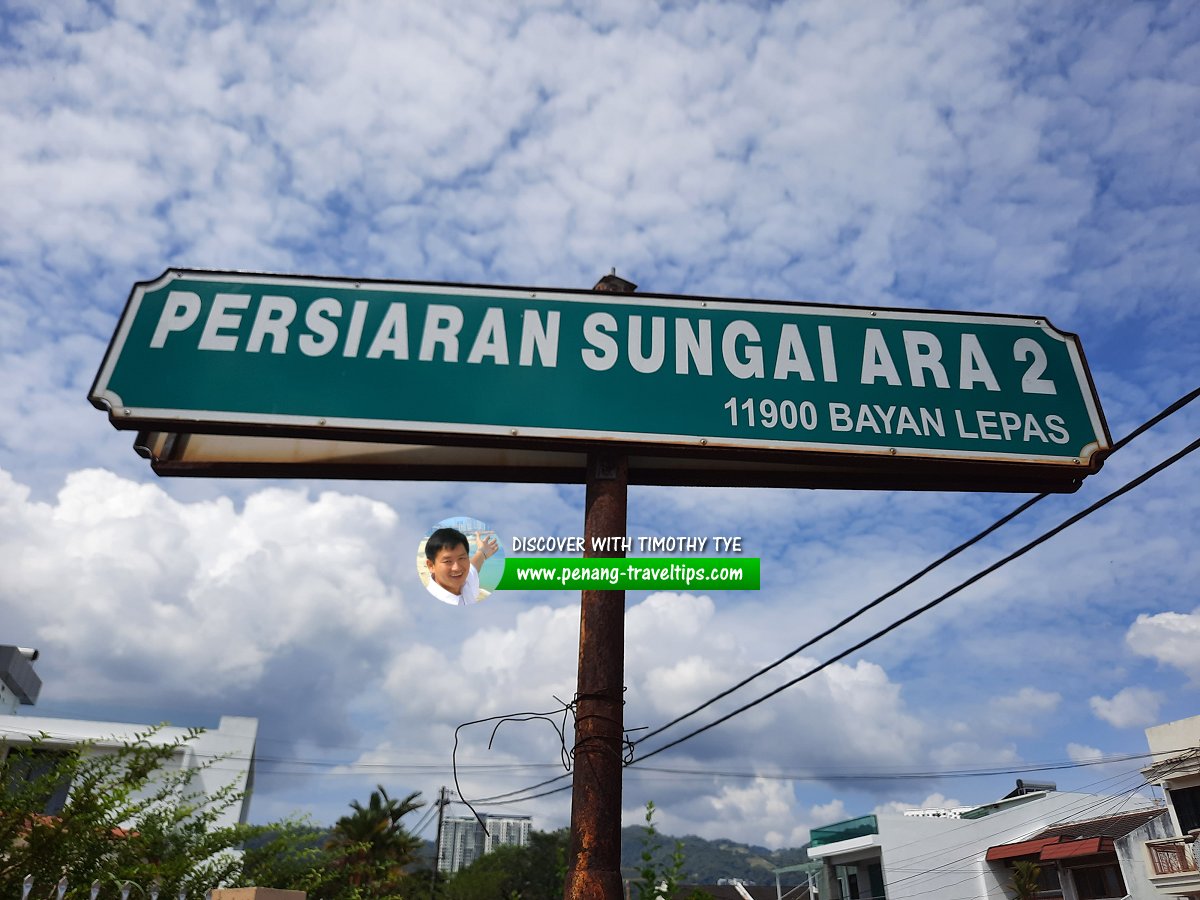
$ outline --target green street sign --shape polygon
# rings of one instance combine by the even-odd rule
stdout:
[[[678,456],[748,452],[760,459],[871,460],[873,466],[915,460],[1068,468],[1075,479],[1097,469],[1112,445],[1078,341],[1041,318],[722,299],[170,270],[156,280],[135,286],[89,397],[119,427],[175,433],[214,433],[546,449],[607,445]]]

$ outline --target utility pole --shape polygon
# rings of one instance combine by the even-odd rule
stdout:
[[[573,773],[569,867],[564,887],[564,900],[621,900],[620,836],[623,756],[623,673],[625,592],[621,590],[584,590],[581,594],[581,609]],[[624,557],[624,550],[592,551],[593,538],[625,539],[627,527],[628,460],[624,454],[595,450],[588,453],[584,533],[585,557]],[[593,290],[630,294],[637,286],[616,276],[615,270],[597,283]]]
[[[440,865],[440,858],[442,846],[442,829],[444,809],[448,802],[446,798],[447,788],[443,785],[439,791],[439,797],[437,801],[438,809],[437,827],[435,843],[435,851],[433,863],[431,867],[431,875],[430,896],[432,900],[435,896],[436,883]]]

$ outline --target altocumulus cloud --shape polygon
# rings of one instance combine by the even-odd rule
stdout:
[[[257,712],[276,739],[346,735],[343,725],[368,711],[387,724],[374,749],[445,754],[453,724],[476,715],[535,707],[572,691],[578,607],[559,595],[478,610],[474,631],[442,634],[425,597],[410,602],[413,531],[460,503],[468,511],[511,509],[509,533],[570,532],[579,520],[572,493],[539,488],[363,486],[407,513],[402,519],[371,500],[203,481],[143,487],[144,465],[82,399],[129,285],[169,265],[585,287],[612,264],[650,290],[1032,313],[1083,334],[1115,433],[1194,386],[1197,209],[1200,105],[1194,74],[1200,18],[1189,4],[674,4],[382,6],[353,0],[255,8],[225,4],[43,4],[12,0],[0,31],[0,410],[0,491],[1,611],[6,625],[42,643],[48,696],[99,705],[116,695],[190,716],[195,709]],[[1094,695],[1110,720],[1129,721],[1129,684],[1162,685],[1163,713],[1187,703],[1177,673],[1199,680],[1194,651],[1199,617],[1188,594],[1200,560],[1189,548],[1196,488],[1178,472],[957,600],[955,616],[927,616],[893,639],[658,759],[694,764],[742,759],[751,740],[765,770],[804,758],[819,763],[968,766],[1024,758],[1033,740]],[[629,604],[629,725],[657,724],[784,651],[1010,506],[994,499],[664,490],[633,492],[634,533],[670,533],[680,516],[707,534],[738,528],[773,583],[755,599],[660,595]],[[746,840],[762,839],[753,817],[767,810],[769,841],[798,842],[804,828],[863,811],[863,804],[796,802],[779,782],[719,784],[709,795],[679,780],[643,786],[667,809],[715,833],[728,815]],[[1101,477],[1129,476],[1162,457],[1153,438],[1116,456]],[[509,760],[558,754],[525,729],[502,732]],[[1017,531],[1061,518],[1057,501]],[[792,678],[814,662],[796,658],[773,675]],[[243,501],[181,502],[225,491]],[[136,474],[132,480],[87,469],[98,464]],[[818,747],[808,723],[829,724]]]
[[[213,6],[162,12],[129,4],[118,19],[93,6],[42,8],[11,21],[2,181],[11,197],[0,239],[22,263],[4,278],[60,285],[65,275],[129,270],[148,258],[219,267],[307,269],[368,275],[420,272],[423,277],[532,281],[550,274],[581,284],[608,260],[657,273],[664,289],[877,302],[953,296],[959,306],[1043,312],[1073,308],[1073,294],[1046,290],[1046,278],[1068,275],[1081,256],[1128,282],[1162,262],[1127,241],[1128,260],[1095,259],[1074,237],[1082,224],[1097,244],[1111,236],[1096,219],[1100,204],[1115,205],[1130,235],[1173,222],[1160,185],[1136,179],[1096,198],[1103,168],[1139,159],[1152,135],[1191,139],[1181,116],[1165,129],[1143,116],[1145,85],[1081,46],[1077,28],[1033,7],[951,9],[784,4],[755,9],[739,4],[569,12],[530,2],[485,15],[471,8],[380,7],[350,2],[257,10],[252,18]],[[1186,105],[1183,47],[1164,37],[1129,61],[1177,86],[1174,105]],[[1093,23],[1099,44],[1156,27],[1154,11]],[[1089,131],[1094,157],[1067,143],[1063,119]],[[1051,26],[1046,44],[1029,40]],[[1075,60],[1065,74],[1052,63]]]

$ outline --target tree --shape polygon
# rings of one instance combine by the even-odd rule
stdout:
[[[26,874],[33,875],[35,898],[46,896],[65,871],[70,874],[68,897],[86,897],[92,881],[101,881],[101,898],[117,897],[116,883],[127,879],[143,887],[158,881],[163,896],[177,896],[181,889],[195,896],[238,873],[241,861],[235,850],[248,834],[244,826],[215,827],[221,813],[242,799],[231,787],[209,797],[193,788],[194,769],[169,770],[164,766],[182,746],[202,732],[196,728],[174,741],[156,741],[157,729],[148,729],[112,751],[98,752],[88,743],[60,749],[39,738],[30,745],[11,747],[0,762],[0,896],[17,897]]]
[[[558,900],[562,897],[569,837],[566,829],[553,832],[532,832],[527,846],[502,846],[483,856],[453,876],[444,892],[450,900],[509,900],[514,897],[523,900]]]
[[[639,900],[661,900],[675,896],[684,865],[682,842],[676,841],[668,861],[661,859],[662,849],[657,829],[653,822],[653,818],[656,808],[653,801],[647,801],[646,808],[643,845],[639,878],[635,886]]]
[[[350,803],[353,813],[339,819],[335,825],[329,846],[335,851],[349,886],[369,896],[382,896],[395,891],[403,879],[405,867],[414,861],[422,845],[420,839],[409,833],[400,822],[403,816],[425,805],[417,799],[421,792],[412,792],[401,801],[390,797],[383,785],[371,793],[366,807],[354,800]]]
[[[193,787],[196,769],[173,769],[167,765],[182,746],[202,732],[195,728],[177,740],[161,741],[156,729],[149,729],[114,750],[83,744],[61,749],[42,739],[0,753],[0,896],[20,897],[24,876],[33,875],[32,900],[52,899],[59,878],[68,873],[67,900],[87,899],[93,882],[99,882],[99,900],[118,900],[120,883],[131,880],[144,893],[155,883],[162,898],[174,898],[182,891],[195,900],[218,884],[242,884],[306,890],[312,900],[365,900],[404,893],[404,870],[422,844],[401,826],[402,817],[421,806],[417,792],[397,801],[380,786],[365,806],[352,801],[352,813],[340,819],[331,833],[296,819],[263,826],[216,826],[223,813],[243,798],[229,786],[208,797]],[[149,900],[135,891],[130,900]]]
[[[685,866],[684,843],[676,839],[668,858],[662,858],[663,848],[653,818],[656,808],[653,801],[647,801],[646,808],[641,865],[638,871],[639,879],[633,884],[639,900],[671,900],[680,896],[680,888]],[[686,895],[687,900],[711,900],[711,896],[697,888]]]
[[[1015,900],[1032,900],[1040,890],[1041,867],[1037,862],[1030,860],[1018,860],[1013,865],[1012,875],[1008,887],[1015,893]]]
[[[312,898],[336,897],[339,857],[335,849],[328,846],[328,829],[320,829],[303,819],[290,819],[285,821],[257,827],[254,834],[245,844],[241,885],[305,891]]]

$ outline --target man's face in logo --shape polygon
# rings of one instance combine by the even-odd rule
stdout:
[[[455,594],[460,594],[467,579],[471,562],[467,547],[460,545],[440,550],[434,560],[426,560],[426,564],[434,581],[445,589]]]

